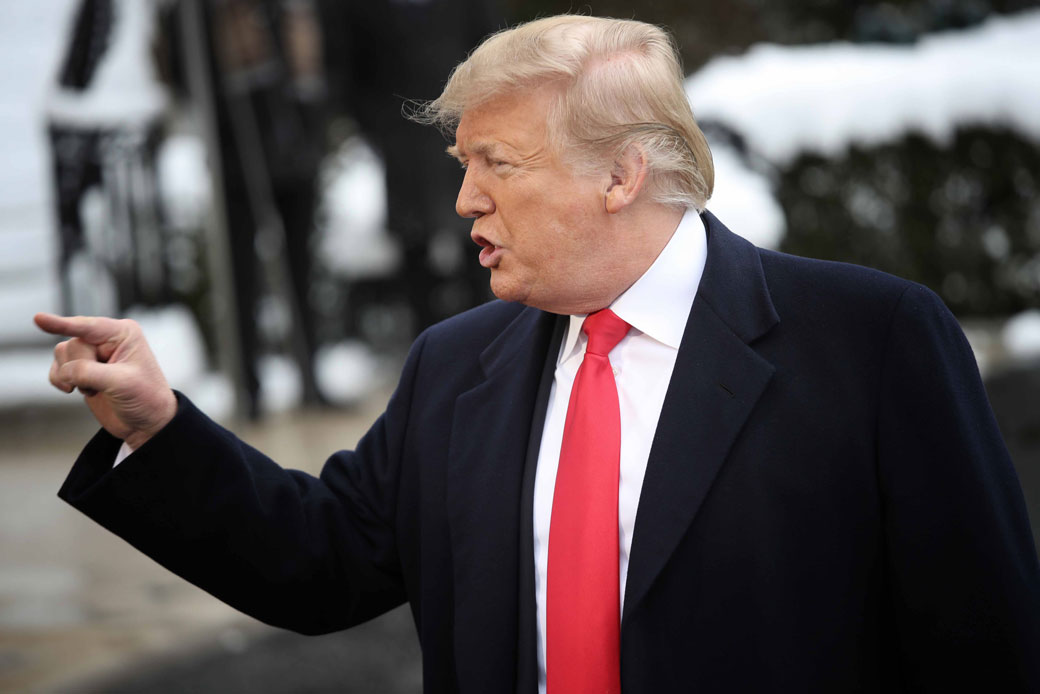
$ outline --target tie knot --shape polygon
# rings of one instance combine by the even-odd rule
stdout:
[[[588,315],[582,325],[582,331],[589,337],[586,352],[606,356],[617,345],[630,329],[629,325],[610,310],[604,309]]]

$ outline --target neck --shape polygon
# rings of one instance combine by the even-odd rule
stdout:
[[[583,305],[583,310],[570,313],[589,313],[609,306],[630,287],[653,265],[672,237],[686,210],[654,203],[633,211],[624,218],[616,219],[614,238],[619,244],[620,252],[614,254],[612,266],[604,268],[601,277],[606,280],[601,292]]]
[[[559,314],[570,315],[588,314],[608,307],[649,269],[669,242],[686,210],[656,204],[646,206],[640,210],[630,210],[628,214],[607,215],[602,226],[602,235],[605,252],[586,269],[587,279],[582,288],[582,294],[568,296],[550,305],[537,305],[540,309]]]

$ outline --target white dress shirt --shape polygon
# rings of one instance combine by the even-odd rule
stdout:
[[[706,233],[697,212],[687,210],[671,239],[650,268],[610,306],[611,310],[633,327],[609,355],[617,383],[621,420],[620,477],[618,498],[620,591],[619,600],[623,605],[636,512],[651,446],[683,334],[706,261]],[[535,477],[533,520],[539,680],[539,692],[545,694],[546,625],[546,579],[551,511],[565,419],[574,378],[584,356],[587,338],[581,331],[585,315],[571,316],[560,350],[549,397]]]
[[[124,440],[117,454],[117,456],[113,464],[113,469],[127,458],[134,450]]]

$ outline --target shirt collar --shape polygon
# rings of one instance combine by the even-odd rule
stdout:
[[[670,240],[654,262],[639,279],[611,304],[611,310],[636,330],[674,349],[678,349],[705,265],[707,250],[706,233],[702,222],[696,210],[687,209]],[[572,355],[577,348],[585,315],[572,315],[560,353],[560,362]]]

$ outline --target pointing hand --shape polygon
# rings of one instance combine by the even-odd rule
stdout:
[[[46,332],[71,338],[57,344],[50,372],[50,383],[67,394],[77,388],[83,393],[86,403],[100,424],[110,433],[136,449],[161,429],[173,418],[177,408],[176,398],[169,386],[138,324],[131,320],[119,320],[102,317],[64,317],[40,312],[34,318],[35,324]]]

